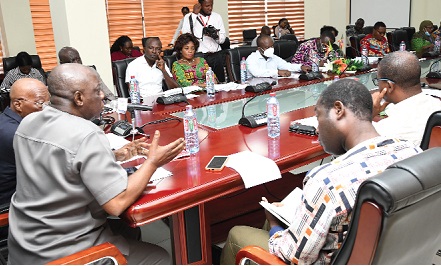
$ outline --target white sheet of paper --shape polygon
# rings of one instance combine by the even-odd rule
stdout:
[[[247,84],[239,84],[232,82],[228,82],[230,83],[222,84],[216,84],[214,85],[215,91],[226,91],[226,92],[234,90],[238,90],[245,89],[245,86],[246,88]]]
[[[108,133],[106,134],[105,134],[110,143],[111,148],[114,149],[118,149],[125,145],[131,142],[122,137],[114,134],[112,133]]]
[[[173,95],[180,94],[183,92],[184,94],[188,94],[196,91],[200,91],[204,89],[198,86],[188,86],[186,87],[180,88],[176,88],[168,90],[164,92],[164,96],[167,97]]]
[[[117,107],[118,110],[116,111],[119,113],[125,114],[127,110],[128,100],[128,98],[118,98]]]
[[[229,158],[225,166],[232,168],[237,171],[240,175],[245,185],[245,188],[248,188],[265,183],[281,178],[280,170],[274,161],[268,158],[252,152],[248,151],[245,151],[230,155],[229,154]]]
[[[301,200],[303,192],[299,187],[296,187],[287,197],[282,200],[283,206],[278,207],[268,202],[262,201],[260,203],[261,205],[277,218],[288,226],[293,222],[294,218],[295,211],[301,203]]]

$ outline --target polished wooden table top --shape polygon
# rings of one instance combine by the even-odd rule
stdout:
[[[314,115],[314,106],[307,106],[300,109],[281,114],[281,136],[274,143],[267,136],[267,127],[262,127],[253,129],[237,125],[219,129],[201,126],[199,130],[200,149],[199,153],[190,157],[174,160],[163,167],[172,172],[173,176],[165,178],[153,189],[147,188],[144,193],[122,216],[131,226],[138,226],[178,212],[244,188],[244,184],[238,173],[227,167],[220,172],[205,171],[205,167],[211,158],[216,155],[228,155],[248,150],[273,159],[277,164],[282,173],[328,156],[323,150],[316,137],[305,136],[287,132],[291,121]],[[168,122],[148,125],[143,128],[146,133],[153,135],[155,130],[160,130],[161,134],[160,145],[164,145],[184,135],[182,122],[174,120]],[[225,103],[239,99],[250,98],[256,94],[242,91],[217,92],[214,100],[208,100],[205,94],[188,101],[195,109],[209,105]],[[137,125],[167,117],[172,113],[184,110],[186,103],[181,103],[170,105],[155,105],[152,112],[142,112]],[[284,90],[322,82],[333,78],[326,75],[326,79],[307,82],[294,79],[281,79],[272,91]],[[372,90],[373,86],[371,79],[373,74],[369,73],[356,76]],[[269,150],[268,146],[273,146],[277,147],[275,152]],[[428,83],[437,81],[423,79]],[[140,164],[141,160],[132,164]]]

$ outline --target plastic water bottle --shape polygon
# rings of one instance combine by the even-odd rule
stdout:
[[[191,154],[197,153],[199,150],[198,128],[198,125],[195,113],[193,112],[192,107],[191,105],[187,105],[185,113],[183,118],[184,126],[184,134],[186,145],[186,150]]]
[[[140,97],[139,84],[135,77],[136,76],[131,76],[131,78],[129,84],[129,89],[130,99],[132,104],[139,104],[140,102]]]
[[[269,158],[274,160],[280,157],[280,138],[278,137],[274,138],[268,138],[268,156]]]
[[[361,59],[363,63],[365,66],[369,65],[368,52],[367,48],[364,46],[363,46],[361,54]]]
[[[274,96],[276,96],[275,92],[271,92],[273,93],[270,93],[270,97],[267,102],[267,121],[268,133],[268,137],[272,138],[276,138],[280,136],[280,116],[279,103],[276,97]]]
[[[240,62],[240,70],[241,84],[245,84],[247,80],[247,70],[245,57],[242,57],[242,60]]]
[[[435,40],[434,46],[434,50],[436,53],[440,53],[441,42],[440,37],[439,35],[438,35]]]
[[[406,51],[406,45],[404,41],[401,41],[399,48],[400,51]]]
[[[319,67],[318,63],[319,64],[317,56],[315,53],[313,53],[311,59],[312,65],[311,63],[311,68],[312,72],[319,72]]]
[[[214,85],[214,73],[211,68],[210,66],[208,70],[206,73],[206,88],[208,97],[213,98],[215,94]]]

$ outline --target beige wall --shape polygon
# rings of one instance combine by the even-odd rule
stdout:
[[[220,14],[222,16],[227,36],[229,36],[228,27],[229,29],[228,16],[228,1],[226,0],[216,0],[218,1],[214,1],[213,11]]]
[[[14,56],[24,50],[30,54],[37,54],[35,41],[33,31],[33,27],[31,14],[29,0],[0,0],[0,26],[2,35],[3,55],[5,57]]]
[[[65,46],[70,46],[76,48],[79,52],[84,65],[95,65],[99,74],[106,85],[114,92],[110,55],[108,46],[109,42],[105,2],[101,0],[50,0],[51,11],[56,49],[58,51]]]

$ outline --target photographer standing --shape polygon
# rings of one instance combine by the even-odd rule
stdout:
[[[194,5],[193,13],[187,14],[184,19],[184,23],[182,29],[182,34],[187,33],[192,33],[199,40],[200,44],[198,51],[203,53],[205,59],[216,75],[220,83],[225,81],[224,67],[225,61],[225,55],[222,51],[220,44],[224,43],[226,36],[225,30],[222,18],[218,13],[212,12],[213,6],[213,0],[198,0],[198,3]]]

